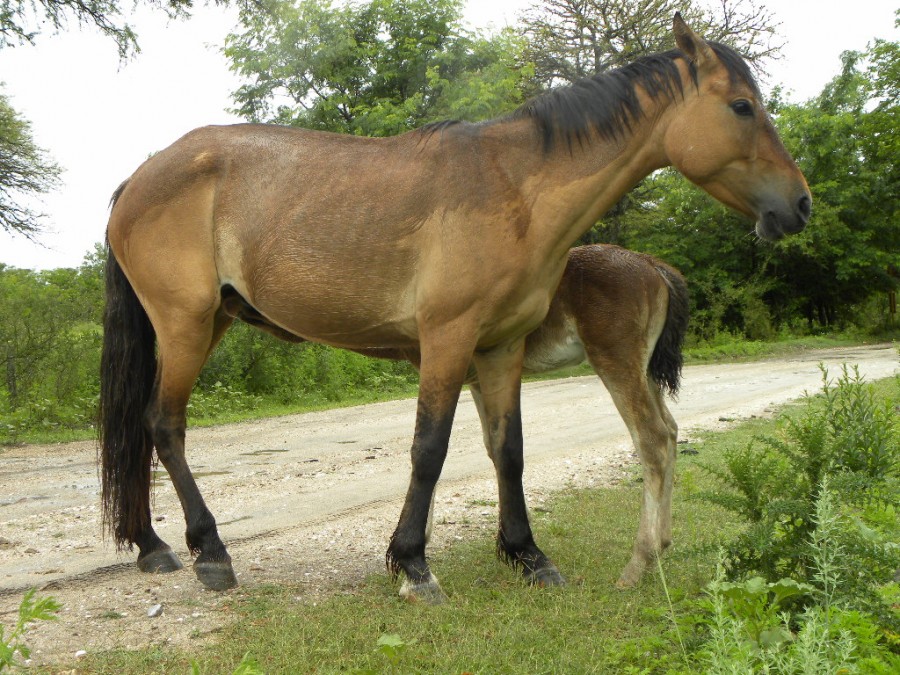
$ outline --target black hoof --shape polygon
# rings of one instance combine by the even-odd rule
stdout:
[[[170,573],[182,569],[183,565],[178,557],[170,548],[166,548],[153,551],[144,556],[138,558],[137,563],[139,570],[145,573]]]
[[[541,587],[565,586],[566,582],[564,578],[554,565],[548,565],[532,572],[526,573],[525,578],[530,585]]]
[[[214,561],[198,562],[194,562],[194,570],[198,579],[206,588],[216,591],[222,591],[236,587],[238,583],[230,562]]]

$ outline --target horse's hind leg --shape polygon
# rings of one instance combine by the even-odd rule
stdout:
[[[186,543],[192,554],[198,554],[193,567],[199,580],[207,587],[214,590],[224,590],[237,584],[229,556],[217,532],[215,520],[205,503],[188,466],[185,455],[186,409],[191,390],[209,353],[232,320],[222,312],[214,313],[206,303],[206,309],[194,312],[186,311],[167,314],[165,320],[155,320],[159,350],[159,366],[153,396],[146,414],[146,423],[152,437],[159,458],[169,474],[182,506],[186,522]]]
[[[479,381],[471,387],[481,420],[485,444],[497,474],[500,519],[497,543],[498,555],[521,572],[529,583],[541,586],[565,585],[565,580],[553,564],[535,543],[528,517],[522,479],[524,470],[523,441],[520,400],[523,344],[519,343],[516,348],[499,347],[487,352],[476,354],[474,359]]]
[[[603,353],[588,347],[588,359],[603,381],[629,431],[643,467],[643,485],[639,526],[631,558],[623,570],[616,584],[621,587],[633,586],[639,581],[644,571],[671,542],[671,497],[674,468],[677,427],[665,406],[662,394],[654,382],[648,378],[644,359],[635,353],[630,356]]]
[[[674,482],[674,473],[677,456],[678,426],[665,402],[665,397],[660,387],[652,387],[651,392],[655,396],[658,409],[666,425],[668,433],[667,448],[667,461],[664,479],[663,496],[659,513],[659,532],[661,550],[667,549],[672,543],[672,497]]]

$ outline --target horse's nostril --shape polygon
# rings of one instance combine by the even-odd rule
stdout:
[[[811,207],[812,201],[810,195],[803,195],[800,199],[798,203],[798,210],[799,214],[804,223],[807,221],[810,216],[811,212]]]

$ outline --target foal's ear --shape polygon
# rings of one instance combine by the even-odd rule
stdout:
[[[717,61],[716,56],[705,40],[692,31],[682,18],[680,12],[675,12],[673,24],[673,30],[677,45],[695,65],[699,71],[712,67]]]

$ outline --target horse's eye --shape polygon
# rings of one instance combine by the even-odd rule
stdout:
[[[744,117],[751,117],[754,113],[752,104],[748,101],[744,99],[740,99],[731,103],[732,110],[738,115]]]

